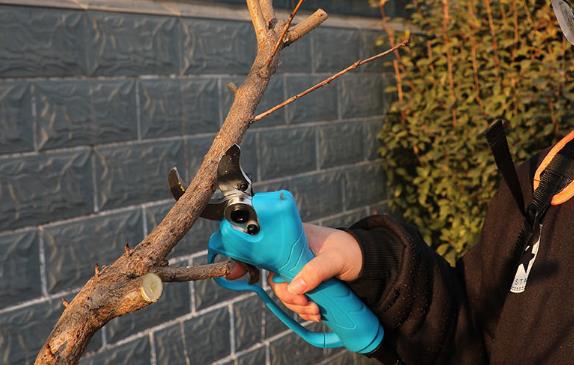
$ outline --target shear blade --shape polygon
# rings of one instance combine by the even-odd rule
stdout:
[[[252,195],[251,185],[251,181],[241,167],[240,162],[240,148],[236,143],[229,148],[221,159],[218,166],[218,187],[224,195],[229,192],[236,190],[242,191]]]
[[[224,214],[227,204],[226,200],[223,198],[219,200],[211,200],[203,211],[200,216],[207,219],[214,220],[221,220],[224,218]]]
[[[185,188],[183,184],[177,169],[178,168],[174,167],[169,171],[168,176],[168,181],[171,193],[172,193],[173,197],[177,200],[184,194],[186,189]]]

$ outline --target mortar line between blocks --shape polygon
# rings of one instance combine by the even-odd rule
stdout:
[[[314,77],[317,73],[315,71],[315,55],[315,48],[314,44],[315,42],[315,38],[313,34],[313,32],[310,33],[312,34],[308,34],[309,39],[310,55],[310,61],[311,71],[309,74]]]
[[[169,5],[164,7],[158,7],[155,0],[138,1],[137,7],[132,0],[117,0],[113,2],[81,0],[70,1],[40,0],[1,0],[0,4],[13,5],[25,5],[31,7],[52,7],[62,9],[119,13],[131,13],[197,19],[213,19],[221,21],[229,20],[243,22],[248,22],[250,19],[248,11],[244,8],[228,4],[188,4],[184,2],[164,1]],[[325,24],[325,28],[342,29],[372,29],[381,30],[380,20],[376,17],[366,16],[358,14],[342,14],[333,12]],[[399,33],[404,31],[406,22],[393,21],[388,24]],[[277,8],[276,13],[279,18],[286,18],[291,10],[284,8]],[[301,16],[309,16],[313,12],[307,11],[302,11]],[[86,56],[86,66],[90,66],[88,61]],[[416,33],[421,31],[415,28]]]
[[[179,324],[180,335],[184,344],[183,349],[184,347],[184,353],[185,361],[186,365],[190,365],[190,360],[189,355],[187,350],[187,346],[185,346],[186,341],[184,328],[183,325],[183,321],[180,321]]]
[[[320,159],[320,142],[321,144],[320,135],[320,127],[314,127],[315,136],[315,156],[316,160],[315,169],[317,171],[321,171],[322,166]]]
[[[279,75],[282,79],[282,94],[283,92],[282,99],[286,101],[289,96],[288,97],[287,79],[287,75],[285,74]],[[288,112],[289,108],[288,104],[284,109],[283,114],[284,112],[284,120],[286,125],[290,125],[290,120]]]
[[[38,125],[38,121],[36,99],[36,87],[34,83],[30,82],[29,93],[30,91],[30,96],[32,124],[32,137],[33,149],[35,152],[39,152],[38,130],[39,126]]]
[[[343,175],[343,177],[340,182],[341,186],[341,199],[342,203],[343,213],[346,213],[347,211],[347,203],[346,180],[348,177],[347,175]]]
[[[48,297],[47,282],[47,273],[45,253],[45,249],[44,245],[45,245],[43,234],[42,235],[43,231],[40,227],[37,231],[38,236],[39,252],[40,276],[42,297]]]
[[[135,88],[136,88],[135,92],[136,104],[136,120],[137,136],[137,140],[140,141],[142,140],[141,119],[141,103],[140,94],[141,90],[140,83],[136,78],[135,84]]]
[[[151,332],[147,335],[149,336],[150,348],[150,361],[151,365],[157,365],[157,356],[156,352],[154,336],[153,337],[153,332]]]
[[[196,310],[195,295],[195,288],[193,283],[195,282],[191,281],[189,282],[190,296],[190,313],[194,315],[196,314]]]
[[[79,292],[79,289],[75,289],[73,290],[65,291],[50,295],[44,296],[22,302],[12,306],[0,309],[0,314],[6,313],[24,308],[30,306],[38,304],[43,304],[57,300],[61,300],[64,296],[72,294]]]
[[[223,364],[227,362],[232,360],[236,360],[241,356],[260,349],[265,347],[265,345],[263,342],[259,342],[247,349],[239,351],[234,354],[231,354],[214,362],[213,364]]]
[[[106,328],[104,325],[101,329],[101,334],[102,344],[102,348],[106,347],[108,345],[107,334]]]
[[[271,365],[270,358],[270,350],[268,342],[266,345],[265,343],[265,365]]]
[[[322,173],[336,172],[343,171],[349,168],[356,167],[362,167],[370,165],[377,165],[377,160],[373,161],[361,161],[357,163],[349,164],[327,168],[319,171],[314,170],[312,171],[307,171],[302,173],[296,174],[275,178],[270,179],[262,181],[258,184],[269,184],[280,183],[285,181],[289,179],[311,176],[315,174]]]
[[[96,169],[96,156],[95,149],[93,148],[91,149],[90,166],[92,175],[93,199],[93,210],[94,214],[99,212],[98,201],[98,189]]]
[[[189,281],[190,295],[190,313],[195,316],[196,312],[197,312],[196,307],[197,306],[195,298],[195,281]],[[193,265],[193,255],[187,259],[187,265],[189,266]],[[206,252],[207,250],[203,251]]]
[[[379,116],[374,116],[351,118],[345,118],[329,120],[320,120],[304,122],[300,122],[292,124],[290,122],[283,125],[264,126],[260,126],[256,129],[260,132],[263,132],[271,130],[279,130],[299,128],[319,127],[324,126],[334,125],[348,123],[371,122],[380,120],[380,118],[384,118],[384,115],[377,115]],[[286,108],[290,107],[288,105]]]
[[[142,216],[142,221],[143,225],[142,230],[144,239],[146,237],[148,233],[148,228],[147,214],[147,209],[145,206],[141,206],[141,209],[140,209]],[[133,243],[132,244],[133,246]]]
[[[230,329],[229,333],[230,337],[230,354],[234,359],[235,353],[235,346],[236,348],[235,339],[235,329],[234,324],[235,326],[235,321],[232,304],[228,304],[228,308],[230,324]]]
[[[146,329],[126,337],[119,340],[109,347],[117,347],[143,337],[147,335],[150,332],[156,332],[165,329],[174,325],[174,324],[181,323],[190,319],[194,318],[219,310],[228,306],[235,303],[245,299],[252,295],[251,293],[238,296],[232,299],[209,307],[201,310],[194,313],[189,313],[171,320],[162,323],[152,327],[146,328]]]
[[[0,160],[14,159],[18,158],[35,157],[41,155],[46,155],[50,156],[55,154],[59,154],[63,153],[89,151],[91,146],[83,146],[79,146],[65,147],[47,150],[30,151],[9,153],[0,155]]]
[[[219,118],[218,125],[221,129],[221,127],[224,121],[224,116],[225,112],[223,111],[224,107],[224,90],[222,90],[223,86],[222,78],[218,76],[217,80],[218,96],[218,114]]]

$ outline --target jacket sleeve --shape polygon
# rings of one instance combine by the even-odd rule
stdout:
[[[517,249],[515,243],[524,222],[522,214],[514,201],[507,185],[502,181],[496,194],[489,203],[480,239],[457,263],[454,269],[441,257],[428,247],[416,229],[388,215],[374,216],[363,219],[346,230],[356,238],[363,253],[363,266],[359,278],[349,285],[377,315],[386,331],[382,346],[370,355],[386,364],[394,364],[398,361],[410,364],[482,364],[488,362],[494,345],[499,321],[516,269]],[[517,170],[524,198],[527,203],[532,200],[532,181],[536,168],[547,149],[519,166]]]
[[[480,332],[473,324],[466,295],[463,274],[459,268],[452,268],[446,261],[427,246],[416,229],[387,215],[367,217],[345,230],[356,238],[363,253],[363,267],[358,279],[349,283],[352,289],[377,315],[385,329],[385,335],[382,345],[370,355],[386,364],[404,363],[409,364],[431,364],[435,363],[470,364],[479,364],[486,363],[487,359]]]

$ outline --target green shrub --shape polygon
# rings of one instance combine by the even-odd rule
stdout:
[[[562,37],[550,5],[546,1],[520,0],[419,0],[412,3],[410,24],[413,36],[410,49],[402,52],[395,69],[400,77],[388,91],[394,95],[394,101],[390,107],[390,116],[379,134],[382,144],[381,152],[390,190],[389,206],[419,227],[425,239],[452,263],[459,256],[477,240],[481,230],[487,203],[496,191],[498,173],[485,140],[484,131],[490,122],[500,117],[509,121],[509,141],[516,162],[524,161],[535,152],[550,145],[572,128],[574,121],[567,115],[574,103],[572,72],[574,68],[573,49]],[[398,37],[389,32],[391,40]]]

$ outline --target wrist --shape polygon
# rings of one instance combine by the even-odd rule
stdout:
[[[353,235],[341,230],[339,234],[340,236],[337,241],[341,244],[341,248],[340,252],[343,254],[344,268],[339,278],[344,281],[353,281],[359,278],[363,265],[363,254],[360,245]]]

